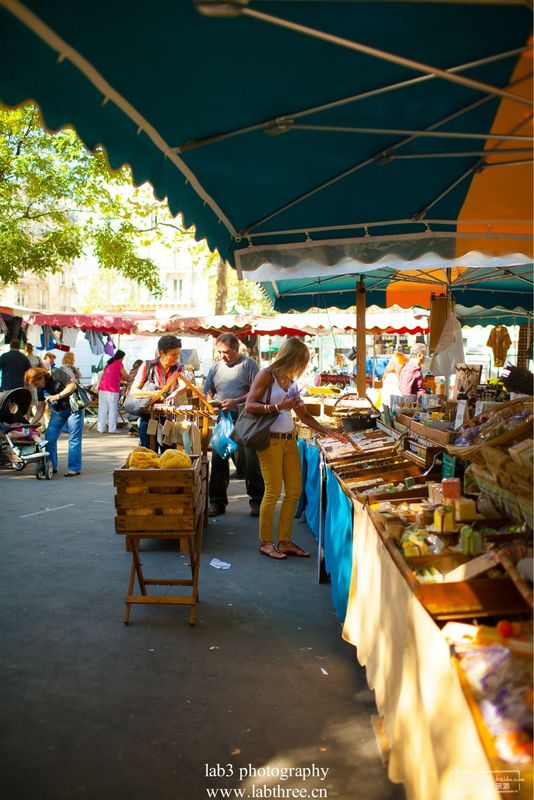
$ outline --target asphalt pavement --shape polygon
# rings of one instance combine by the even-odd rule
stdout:
[[[250,517],[243,481],[231,480],[228,513],[210,521],[205,530],[200,577],[200,601],[195,628],[189,625],[186,606],[133,606],[130,626],[122,622],[130,559],[121,536],[114,533],[114,492],[111,475],[137,441],[125,433],[106,435],[84,432],[84,469],[80,477],[64,479],[66,440],[60,441],[60,470],[52,481],[36,481],[33,470],[0,473],[1,512],[2,702],[2,793],[7,800],[195,800],[210,797],[308,797],[393,800],[404,797],[403,788],[389,783],[380,759],[370,720],[376,706],[352,647],[343,642],[327,584],[317,584],[314,540],[304,521],[295,522],[294,541],[312,552],[312,558],[275,561],[258,554],[257,519]],[[141,553],[146,573],[186,576],[187,560],[172,543],[147,543]],[[232,566],[219,570],[209,564],[214,557]]]

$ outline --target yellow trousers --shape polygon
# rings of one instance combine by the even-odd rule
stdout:
[[[269,543],[273,541],[273,523],[276,504],[280,496],[283,482],[285,492],[280,511],[277,538],[279,542],[291,542],[292,526],[302,489],[301,478],[301,466],[298,446],[296,439],[277,439],[271,438],[269,447],[257,453],[265,485],[265,490],[260,509],[259,524],[259,537],[262,542]]]

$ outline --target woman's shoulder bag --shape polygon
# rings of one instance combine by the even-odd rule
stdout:
[[[274,421],[278,417],[278,412],[266,414],[254,414],[245,410],[245,406],[243,406],[230,437],[236,442],[256,451],[260,451],[266,449],[269,445],[270,428]],[[270,371],[270,383],[266,401],[268,406],[271,396],[274,377]]]
[[[73,378],[72,382],[77,386],[75,390],[68,398],[70,408],[73,413],[77,413],[83,411],[93,399],[89,391],[75,380]]]

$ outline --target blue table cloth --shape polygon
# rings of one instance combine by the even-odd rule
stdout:
[[[345,495],[332,470],[326,467],[326,492],[324,536],[325,569],[331,580],[331,591],[333,604],[339,619],[343,622],[346,615],[349,594],[352,564],[353,520],[352,504],[349,498]]]

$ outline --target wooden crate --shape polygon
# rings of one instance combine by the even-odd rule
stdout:
[[[159,538],[176,538],[176,531],[194,531],[200,514],[203,510],[206,503],[207,463],[204,467],[201,456],[192,456],[192,467],[177,469],[131,469],[121,468],[114,471],[114,485],[116,489],[115,504],[116,508],[115,529],[118,534],[138,533],[150,538],[151,533],[157,534]],[[150,514],[136,512],[145,512],[149,508]]]
[[[451,559],[450,567],[462,562],[463,558],[461,554],[446,554],[439,556],[406,559],[390,537],[388,537],[381,523],[379,514],[373,511],[369,511],[374,526],[396,565],[417,598],[436,621],[460,620],[491,616],[521,615],[529,613],[530,608],[512,581],[508,577],[496,578],[476,578],[466,581],[430,584],[423,584],[418,581],[414,569],[423,566],[431,566],[433,562],[438,567],[445,567],[447,559]]]
[[[131,554],[132,559],[125,603],[124,623],[129,623],[132,604],[147,604],[185,605],[190,607],[189,623],[194,625],[196,621],[196,606],[198,599],[198,585],[203,522],[206,518],[208,469],[207,459],[203,456],[192,456],[192,467],[166,470],[150,469],[140,470],[122,468],[114,471],[116,518],[115,523],[116,533],[125,536],[126,548]],[[188,553],[191,578],[164,577],[146,578],[140,556],[140,540],[147,539],[179,540],[179,552]],[[153,586],[188,587],[190,593],[175,595],[149,594],[147,588]],[[138,594],[133,592],[136,578],[139,588]]]
[[[438,445],[443,446],[447,445],[453,439],[453,433],[449,431],[439,429],[438,427],[433,427],[429,425],[425,425],[412,419],[409,426],[412,432]]]

